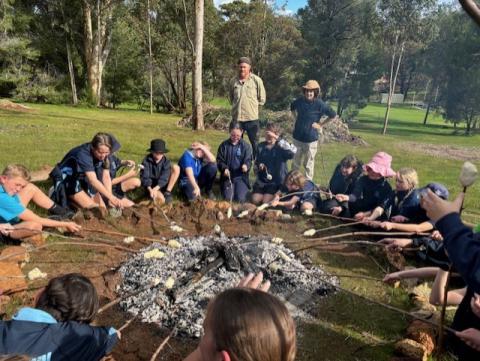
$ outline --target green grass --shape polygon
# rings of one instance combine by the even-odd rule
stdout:
[[[228,136],[220,131],[195,132],[175,126],[180,116],[140,112],[131,107],[118,110],[100,110],[89,108],[31,104],[32,112],[24,113],[0,110],[0,167],[13,163],[22,163],[32,169],[39,169],[43,164],[55,165],[71,147],[89,141],[97,131],[113,132],[122,145],[119,157],[141,161],[152,138],[164,138],[170,151],[169,158],[176,161],[193,140],[204,140],[210,143],[215,152],[219,143]],[[359,121],[352,126],[352,132],[360,136],[368,142],[369,146],[357,147],[347,144],[323,144],[316,160],[316,183],[326,183],[335,166],[344,155],[352,152],[366,162],[376,152],[382,150],[392,154],[394,169],[410,165],[417,169],[422,184],[432,181],[443,182],[454,194],[460,190],[457,179],[462,161],[430,156],[412,149],[411,142],[431,144],[473,147],[479,145],[480,135],[469,137],[452,135],[453,127],[447,124],[438,116],[432,117],[426,127],[422,125],[423,111],[400,107],[392,110],[389,130],[386,136],[380,135],[385,107],[378,105],[370,105],[359,113]],[[317,360],[321,351],[324,360],[388,360],[392,353],[392,341],[400,337],[407,323],[403,317],[342,293],[338,293],[325,299],[318,308],[317,322],[302,326],[303,337],[299,348],[300,360]],[[382,273],[374,263],[363,257],[316,252],[314,258],[332,273],[355,273],[381,278]],[[409,308],[407,293],[370,281],[344,278],[341,286],[382,302],[387,302],[402,308]],[[467,211],[480,212],[480,189],[478,183],[469,192],[466,202]],[[229,108],[226,99],[213,100],[214,105]]]

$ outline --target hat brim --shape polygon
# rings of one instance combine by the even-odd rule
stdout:
[[[317,87],[312,87],[302,86],[302,89],[307,90],[319,90],[319,88]]]
[[[377,173],[384,177],[393,177],[397,174],[396,173],[392,168],[383,166],[373,162],[370,162],[363,166],[364,171],[367,171],[367,168],[369,168],[376,173]]]
[[[160,150],[156,150],[151,148],[150,148],[145,151],[151,152],[155,152],[162,153],[164,154],[169,152],[169,150],[167,149]]]

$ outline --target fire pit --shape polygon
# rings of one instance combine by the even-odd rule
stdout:
[[[324,280],[336,284],[338,280],[328,275],[320,268],[311,264],[307,258],[301,260],[293,255],[289,249],[280,244],[274,243],[271,238],[257,236],[229,238],[223,234],[219,236],[178,238],[181,248],[173,248],[158,244],[154,244],[144,249],[124,264],[120,270],[124,280],[120,288],[120,294],[131,294],[143,289],[147,289],[122,301],[121,306],[124,310],[135,315],[144,322],[153,322],[167,328],[176,328],[181,335],[200,338],[205,310],[209,300],[224,289],[234,286],[248,272],[255,273],[261,271],[272,283],[271,292],[286,301],[294,317],[301,318],[309,317],[308,312],[318,298],[333,290]]]

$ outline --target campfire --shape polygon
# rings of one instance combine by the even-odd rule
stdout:
[[[189,238],[178,237],[178,249],[159,244],[155,244],[143,250],[124,264],[120,270],[124,280],[120,288],[120,294],[135,294],[121,302],[121,306],[124,310],[136,316],[143,321],[156,323],[166,328],[177,330],[180,335],[191,337],[200,337],[205,310],[209,300],[224,289],[235,286],[246,273],[263,272],[266,278],[272,281],[271,292],[285,300],[293,315],[298,318],[309,318],[309,311],[318,299],[334,289],[323,280],[337,285],[338,280],[328,275],[320,268],[311,264],[307,258],[301,260],[293,255],[289,249],[280,244],[280,240],[257,236],[229,238],[222,234],[218,236],[204,236]]]

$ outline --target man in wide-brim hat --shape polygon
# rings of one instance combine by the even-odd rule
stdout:
[[[293,170],[299,170],[303,164],[306,176],[309,180],[313,180],[314,174],[315,155],[318,149],[319,132],[326,123],[336,118],[336,112],[319,98],[320,86],[316,80],[308,80],[302,87],[303,95],[295,100],[291,105],[291,109],[292,113],[296,114],[296,119],[293,134],[294,144],[297,148],[293,163]],[[322,116],[328,116],[327,120],[321,122]]]

